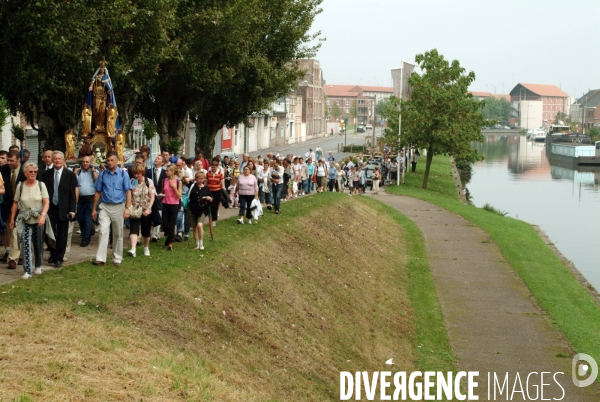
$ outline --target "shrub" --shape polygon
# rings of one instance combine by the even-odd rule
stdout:
[[[508,212],[500,210],[492,206],[488,203],[487,203],[481,208],[489,212],[491,212],[497,214],[501,216],[505,216],[509,213]]]

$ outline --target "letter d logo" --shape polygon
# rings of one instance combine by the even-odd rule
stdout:
[[[581,353],[574,356],[572,362],[572,379],[575,386],[580,387],[586,387],[592,384],[596,379],[598,375],[598,366],[595,360],[590,356],[586,354]],[[581,364],[577,367],[577,361],[583,361],[589,364],[591,368],[591,375],[587,379],[583,380],[578,380],[578,375],[582,376],[586,375],[589,368],[587,364]]]

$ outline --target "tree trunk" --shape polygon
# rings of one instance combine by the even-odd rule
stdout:
[[[195,121],[196,129],[196,133],[195,152],[202,151],[204,155],[204,157],[208,159],[212,158],[215,144],[215,138],[218,130],[221,126],[218,124],[213,122],[199,121]]]
[[[133,128],[134,116],[133,112],[138,98],[137,94],[128,94],[125,96],[121,97],[121,101],[118,106],[119,110],[119,117],[121,121],[121,128],[126,134],[127,142],[129,147],[134,148],[139,148],[141,144],[133,144]]]
[[[46,110],[43,104],[39,103],[36,108],[38,131],[39,153],[37,157],[38,162],[41,163],[41,154],[46,150],[60,150],[64,152],[65,148],[64,133],[69,128],[61,124],[57,113],[51,110]]]
[[[427,189],[428,180],[430,171],[430,168],[432,161],[434,153],[433,152],[433,143],[430,143],[427,152],[426,168],[425,171],[424,178],[422,186],[423,189]]]
[[[183,144],[184,140],[187,112],[176,111],[160,112],[159,114],[159,118],[157,122],[157,132],[159,136],[159,144],[162,151],[168,150],[168,143],[173,139],[179,139],[180,143]]]

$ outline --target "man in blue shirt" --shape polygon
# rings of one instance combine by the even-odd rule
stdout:
[[[120,265],[123,257],[123,231],[124,219],[129,218],[131,207],[131,184],[127,171],[118,167],[118,158],[116,152],[112,151],[107,153],[106,161],[108,168],[101,173],[95,183],[95,193],[91,212],[93,221],[97,218],[100,226],[100,239],[96,259],[93,263],[95,265],[106,265],[107,251],[111,226],[113,230],[113,263],[118,266]],[[100,200],[102,201],[99,214],[96,211]]]
[[[92,217],[91,210],[94,196],[96,191],[94,186],[95,182],[98,177],[98,173],[95,168],[91,164],[91,160],[90,156],[84,156],[81,161],[81,169],[75,172],[76,174],[79,187],[79,197],[77,207],[77,218],[80,226],[82,237],[81,247],[85,247],[89,246],[92,229]]]

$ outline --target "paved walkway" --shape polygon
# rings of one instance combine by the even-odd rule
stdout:
[[[410,197],[383,194],[374,198],[395,208],[410,218],[419,228],[424,235],[429,259],[452,347],[458,360],[458,370],[480,372],[478,389],[481,400],[487,400],[487,380],[488,372],[497,374],[503,381],[505,374],[509,373],[509,387],[511,391],[518,371],[525,390],[528,373],[533,372],[564,372],[556,377],[565,390],[565,401],[599,401],[600,396],[593,387],[578,388],[573,385],[571,378],[571,359],[558,357],[574,355],[561,335],[552,325],[548,317],[535,303],[528,289],[502,257],[498,248],[484,231],[457,215],[427,202]],[[552,375],[546,374],[544,380],[544,398],[561,398],[562,391],[552,379]],[[541,382],[539,374],[531,376],[529,387],[531,398],[535,397],[534,383],[539,387]],[[522,393],[515,393],[513,400],[523,400]],[[508,400],[498,395],[496,400]]]

